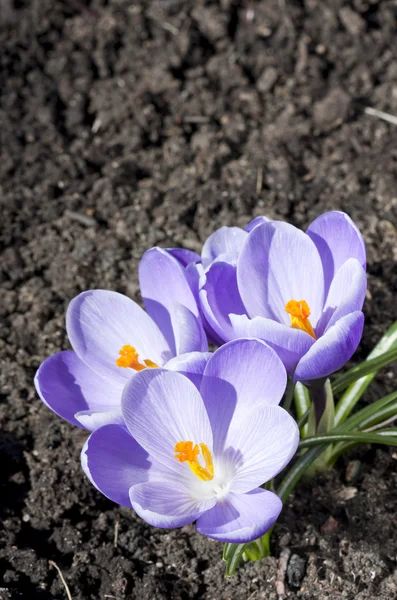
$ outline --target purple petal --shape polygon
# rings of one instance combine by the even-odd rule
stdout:
[[[193,383],[186,377],[179,373],[162,369],[147,369],[136,374],[126,386],[124,390],[122,402],[122,411],[127,426],[131,434],[146,451],[155,459],[170,469],[180,474],[181,479],[194,477],[187,464],[178,462],[174,457],[174,446],[181,441],[191,441],[198,444],[205,443],[212,452],[212,431],[206,410],[202,398]]]
[[[183,267],[187,267],[191,263],[200,263],[201,259],[200,255],[190,250],[182,248],[168,248],[164,249],[179,262]]]
[[[124,425],[124,420],[121,411],[121,392],[120,395],[120,405],[115,411],[114,407],[103,407],[102,411],[94,410],[79,411],[75,415],[76,420],[85,428],[91,431],[94,431],[99,428],[111,424]]]
[[[259,317],[250,320],[244,315],[231,315],[231,320],[236,337],[253,337],[258,338],[266,342],[277,354],[283,363],[289,375],[292,375],[298,362],[308,351],[315,341],[310,335],[305,332],[276,322],[272,320]]]
[[[103,412],[120,410],[123,382],[114,383],[98,375],[81,361],[75,352],[69,351],[64,351],[51,356],[42,363],[37,372],[34,381],[37,392],[45,404],[58,415],[78,427],[86,427],[74,416],[81,411]]]
[[[338,270],[331,284],[327,299],[325,305],[323,314],[316,329],[316,333],[319,338],[329,327],[335,324],[341,318],[346,315],[356,311],[361,311],[365,298],[367,286],[366,274],[359,262],[355,259],[348,259]]]
[[[196,519],[195,515],[190,515],[192,514],[181,516],[168,516],[156,513],[152,511],[143,509],[138,503],[132,500],[131,505],[135,511],[138,515],[140,517],[150,525],[159,528],[176,528],[181,527],[187,525],[191,523]]]
[[[199,532],[218,541],[236,543],[245,543],[261,537],[274,523],[282,510],[282,503],[279,497],[269,491],[258,488],[246,494],[239,495],[230,493],[225,500],[219,502],[210,510],[206,512],[197,520],[196,527]]]
[[[321,314],[324,302],[323,273],[321,261],[315,245],[306,234],[289,224],[278,222],[260,224],[250,232],[241,252],[237,265],[237,277],[240,294],[249,316],[253,318],[259,316],[270,318],[286,325],[290,325],[290,318],[284,308],[289,300],[304,300],[308,303],[311,313],[310,321],[314,328]]]
[[[185,275],[189,285],[190,289],[191,289],[198,307],[199,309],[199,284],[200,278],[203,274],[204,270],[203,266],[199,263],[191,263],[186,267],[185,271]]]
[[[227,341],[235,338],[229,316],[231,313],[240,314],[244,314],[245,310],[237,287],[236,266],[225,262],[215,262],[210,266],[205,275],[201,280],[200,299],[202,310],[207,321],[222,341]]]
[[[178,261],[165,250],[160,248],[153,248],[144,254],[139,265],[139,280],[143,299],[147,311],[157,324],[167,340],[174,355],[195,350],[200,351],[205,349],[206,337],[199,317],[199,313],[195,297],[190,286],[184,269]]]
[[[284,409],[278,406],[259,406],[239,418],[237,423],[232,423],[225,442],[225,448],[229,449],[228,454],[230,465],[233,465],[234,475],[230,491],[237,493],[245,493],[275,477],[290,461],[295,454],[299,443],[299,430],[295,421]]]
[[[107,497],[118,504],[130,507],[129,489],[134,485],[148,480],[151,463],[148,455],[130,435],[125,428],[117,425],[107,425],[93,432],[84,445],[81,455],[82,467],[87,476],[96,488]]]
[[[365,270],[366,266],[366,253],[364,240],[358,228],[347,214],[339,211],[332,211],[324,214],[315,219],[307,229],[307,233],[316,245],[323,264],[325,293],[327,292],[334,276],[338,269],[350,258],[355,258]]]
[[[83,470],[96,488],[107,497],[118,504],[134,508],[141,517],[151,524],[160,527],[179,527],[191,521],[185,517],[184,519],[155,514],[148,510],[144,510],[130,500],[130,490],[144,482],[157,481],[161,487],[169,485],[178,486],[179,482],[174,480],[171,485],[172,475],[160,465],[154,461],[130,435],[125,428],[115,425],[108,425],[99,429],[92,434],[84,445],[81,455],[81,459]]]
[[[240,228],[236,227],[226,227],[224,226],[219,229],[209,236],[203,246],[201,259],[205,269],[207,267],[222,254],[232,254],[239,253],[247,237],[247,232]]]
[[[175,338],[176,352],[180,354],[196,351],[200,351],[204,352],[208,351],[208,341],[200,317],[195,315],[191,310],[176,301],[174,302],[174,311],[172,320]]]
[[[338,322],[327,330],[325,334],[316,341],[298,365],[294,375],[294,380],[303,382],[326,377],[341,368],[351,357],[355,351],[360,341],[362,334],[364,322],[364,316],[362,312],[357,311],[341,318]]]
[[[204,282],[205,278],[204,269],[201,264],[195,264],[191,263],[186,269],[186,276],[196,300],[203,325],[207,335],[208,340],[215,345],[221,345],[223,341],[209,324],[202,309],[199,297],[200,281]]]
[[[246,226],[244,229],[248,232],[252,231],[255,227],[263,223],[270,222],[270,221],[271,220],[264,216],[258,216],[250,221]]]
[[[82,293],[71,301],[68,308],[66,318],[67,330],[70,341],[78,356],[97,373],[117,384],[122,384],[129,380],[135,371],[129,368],[121,368],[116,365],[120,350],[125,345],[131,345],[136,349],[141,360],[151,360],[161,367],[171,356],[170,349],[157,325],[145,311],[129,298],[119,293],[103,290],[93,290]]]
[[[151,482],[135,485],[130,490],[130,499],[133,507],[139,515],[150,523],[158,527],[179,527],[190,523],[197,519],[204,511],[212,507],[216,501],[215,499],[205,500],[199,500],[192,498],[191,494],[183,486],[176,483],[163,482]],[[148,519],[148,513],[141,513],[141,510],[155,513],[153,516],[154,521]]]
[[[206,406],[213,431],[215,453],[220,453],[224,447],[225,439],[233,426],[238,427],[241,419],[255,407],[268,404],[277,404],[281,401],[286,385],[286,372],[280,360],[274,351],[260,340],[246,340],[242,339],[229,342],[217,350],[210,359],[205,370],[200,391]]]
[[[200,388],[203,374],[208,361],[212,354],[208,352],[189,352],[191,353],[182,354],[171,359],[165,366],[166,369],[179,372],[190,379],[199,390]]]

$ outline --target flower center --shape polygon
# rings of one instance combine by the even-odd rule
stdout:
[[[290,300],[285,307],[286,312],[290,314],[291,320],[291,327],[297,329],[303,330],[315,339],[317,338],[308,317],[310,316],[310,308],[305,300],[295,301],[297,300]]]
[[[214,479],[214,470],[212,456],[207,446],[203,443],[194,445],[192,441],[181,441],[176,443],[174,449],[175,454],[174,457],[181,463],[186,462],[194,474],[202,481],[208,481]],[[205,467],[199,462],[198,458],[201,452]]]
[[[131,368],[136,371],[140,371],[146,368],[158,368],[157,364],[150,360],[146,360],[140,361],[139,356],[135,348],[130,345],[123,345],[119,351],[120,356],[116,361],[116,366],[124,368]]]

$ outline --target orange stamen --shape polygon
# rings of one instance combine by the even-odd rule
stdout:
[[[213,479],[214,475],[214,470],[212,456],[207,446],[203,442],[199,445],[195,444],[191,441],[181,441],[176,443],[174,449],[175,454],[173,458],[177,459],[180,463],[186,462],[194,474],[202,481],[208,481]],[[198,459],[201,451],[205,466],[201,465]]]
[[[131,368],[136,371],[140,371],[146,368],[156,368],[159,366],[149,359],[144,361],[140,362],[139,355],[134,347],[130,345],[124,345],[119,351],[120,356],[116,361],[116,366],[124,368]]]
[[[285,307],[286,312],[290,314],[291,320],[291,327],[305,331],[307,333],[315,339],[317,338],[308,317],[310,316],[310,308],[305,300],[295,301],[297,300],[290,300]]]

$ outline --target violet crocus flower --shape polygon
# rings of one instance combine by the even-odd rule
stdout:
[[[219,296],[217,300],[222,304],[224,312],[228,313],[228,307],[235,308],[234,303],[237,287],[235,273],[236,262],[249,232],[262,223],[269,222],[268,217],[258,216],[249,222],[245,228],[222,226],[207,238],[202,249],[201,256],[191,251],[179,248],[170,248],[165,250],[173,255],[185,269],[186,276],[200,308],[199,289],[206,289],[206,273],[211,272],[211,279],[217,278]],[[209,339],[216,345],[220,345],[227,339],[234,339],[233,335],[227,336],[227,332],[222,330],[226,325],[225,321],[221,326],[212,318],[211,311],[204,311],[200,314]]]
[[[152,526],[168,528],[179,527],[195,521],[198,532],[220,541],[242,543],[258,538],[269,529],[279,515],[282,505],[277,495],[259,487],[282,470],[294,455],[299,441],[299,433],[296,423],[285,410],[278,406],[286,386],[286,372],[275,352],[259,340],[237,340],[224,345],[211,356],[206,366],[199,390],[182,374],[161,369],[146,369],[132,378],[123,392],[122,410],[126,426],[107,425],[92,433],[82,450],[82,466],[92,483],[106,496],[115,502],[132,508]]]
[[[240,337],[256,337],[265,341],[276,350],[293,379],[306,382],[327,377],[346,363],[355,351],[361,338],[364,320],[362,308],[366,293],[365,246],[359,230],[346,214],[336,211],[323,214],[310,225],[306,233],[284,222],[261,223],[249,233],[235,263],[220,261],[211,264],[200,283],[200,297],[203,314],[218,336],[224,341]]]
[[[253,230],[256,226],[265,222],[269,222],[269,218],[262,216],[258,216],[251,220],[244,229],[237,227],[222,226],[208,237],[204,244],[200,255],[195,252],[182,248],[167,248],[166,251],[178,260],[183,267],[187,267],[193,264],[199,265],[204,268],[208,268],[212,263],[218,260],[234,261],[240,252],[249,232]]]
[[[146,283],[149,274],[153,286],[157,288],[157,298],[155,303],[153,289],[145,311],[131,299],[119,293],[103,290],[93,290],[84,292],[72,300],[67,310],[66,321],[67,334],[74,351],[62,351],[46,359],[38,369],[35,379],[36,389],[43,402],[57,414],[74,425],[92,430],[108,423],[123,423],[121,411],[121,400],[123,388],[133,375],[141,370],[160,367],[185,372],[197,385],[209,356],[207,340],[200,319],[196,302],[186,279],[184,271],[176,259],[164,251],[156,250],[156,262],[152,263],[153,252],[142,259],[140,267],[141,277],[144,281],[144,289],[148,295]],[[167,282],[166,288],[160,278],[164,276]]]

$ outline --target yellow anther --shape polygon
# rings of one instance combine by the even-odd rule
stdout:
[[[136,371],[140,371],[146,368],[156,368],[159,366],[151,360],[145,360],[140,363],[139,355],[134,347],[130,345],[124,345],[119,351],[120,356],[116,361],[116,366],[124,368],[131,368]]]
[[[186,462],[194,474],[202,481],[208,481],[213,479],[214,475],[214,470],[212,456],[207,446],[203,443],[194,445],[192,441],[181,441],[175,444],[174,451],[176,454],[173,456],[181,463]],[[200,449],[204,462],[205,467],[201,465],[199,461]]]
[[[295,301],[297,300],[290,300],[285,307],[286,312],[290,314],[291,320],[291,327],[305,331],[307,333],[315,339],[317,338],[308,317],[310,316],[310,308],[305,300]]]

